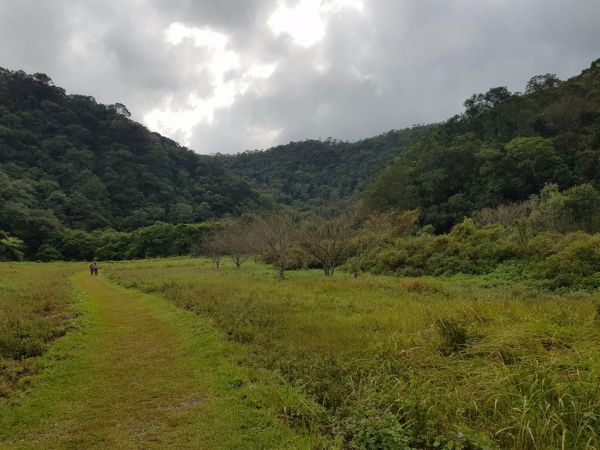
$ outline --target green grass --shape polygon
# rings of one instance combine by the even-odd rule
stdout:
[[[72,298],[70,285],[68,278],[73,272],[74,266],[66,264],[51,264],[45,265],[12,263],[14,264],[0,264],[0,396],[7,396],[20,387],[25,387],[28,377],[41,370],[41,361],[39,357],[46,351],[53,340],[65,334],[71,325],[71,320],[74,315],[69,309]]]
[[[343,274],[327,279],[318,271],[290,272],[287,282],[278,282],[273,271],[263,265],[246,263],[240,271],[228,266],[216,271],[204,260],[176,259],[150,262],[120,263],[109,266],[110,277],[125,286],[159,294],[178,306],[210,319],[229,339],[229,358],[236,363],[277,373],[324,410],[309,408],[285,409],[284,418],[299,429],[318,430],[350,448],[480,448],[493,447],[527,449],[600,447],[600,324],[596,316],[597,294],[586,292],[553,294],[523,285],[465,277],[417,279],[365,276],[353,279]]]
[[[283,410],[298,408],[315,411],[320,407],[303,399],[297,392],[266,371],[237,365],[224,358],[224,340],[207,321],[153,296],[116,287],[102,280],[82,273],[73,278],[75,310],[79,315],[74,329],[55,343],[43,357],[44,370],[29,379],[27,395],[12,395],[0,403],[0,447],[5,448],[43,449],[54,448],[202,448],[213,449],[308,448],[331,447],[331,442],[315,433],[309,434],[309,427],[294,431],[278,413]],[[31,265],[43,271],[53,266]],[[22,265],[22,270],[29,271],[31,266]]]
[[[0,264],[0,337],[4,399],[0,399],[0,446],[10,448],[378,448],[464,448],[571,449],[600,448],[600,322],[596,292],[551,293],[496,277],[400,278],[367,275],[354,279],[341,272],[327,279],[318,271],[291,271],[282,283],[268,266],[247,262],[240,271],[228,264],[216,271],[205,259],[180,259],[103,264],[103,274],[97,279],[83,273],[71,276],[82,267],[72,264]],[[107,276],[124,287],[116,287],[103,278]]]

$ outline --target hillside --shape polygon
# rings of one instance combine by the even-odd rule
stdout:
[[[596,60],[579,75],[563,82],[551,74],[535,76],[529,82],[524,93],[512,93],[503,87],[492,88],[486,94],[477,94],[465,101],[465,112],[432,129],[424,136],[412,144],[384,169],[367,189],[364,198],[365,204],[376,210],[398,210],[421,208],[423,223],[433,224],[438,230],[445,230],[476,210],[508,202],[523,200],[536,193],[548,182],[556,183],[562,189],[588,182],[600,187],[600,60]]]
[[[299,209],[309,208],[324,199],[350,198],[367,182],[391,160],[401,152],[403,148],[423,134],[428,127],[419,126],[400,130],[395,130],[370,138],[354,142],[345,142],[331,139],[325,140],[306,140],[282,145],[263,151],[249,151],[235,155],[217,155],[226,167],[255,186],[272,194],[278,202]]]
[[[107,227],[129,230],[159,221],[175,223],[199,221],[256,208],[262,201],[258,193],[246,183],[228,173],[215,158],[199,155],[129,119],[129,113],[123,105],[99,105],[92,97],[66,94],[64,90],[54,85],[49,77],[43,74],[28,75],[23,72],[0,69],[0,228],[24,240],[32,252],[55,230],[62,227],[90,230]]]

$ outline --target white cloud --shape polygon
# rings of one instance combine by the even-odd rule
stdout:
[[[166,98],[161,106],[153,109],[144,116],[144,121],[149,128],[165,134],[181,136],[185,144],[190,146],[193,128],[201,123],[213,124],[216,110],[229,107],[235,102],[236,97],[249,91],[257,81],[268,79],[276,69],[276,64],[263,64],[246,58],[234,51],[228,49],[230,39],[225,35],[206,28],[188,27],[180,23],[173,23],[164,32],[166,41],[173,46],[185,45],[187,39],[195,47],[203,51],[198,55],[199,61],[195,66],[198,73],[209,72],[212,88],[208,97],[201,97],[195,92],[190,92],[183,107],[176,106],[172,97]]]
[[[363,10],[364,5],[362,0],[300,0],[294,7],[288,7],[287,4],[280,0],[277,9],[273,12],[268,21],[268,25],[275,34],[280,34],[284,33],[290,35],[295,43],[304,47],[310,47],[322,40],[325,35],[328,17],[332,15],[337,14],[344,8],[353,8],[359,11]]]
[[[47,74],[68,92],[95,96],[99,103],[125,103],[136,120],[203,153],[241,151],[294,140],[331,136],[343,139],[357,139],[415,123],[442,120],[461,111],[464,99],[476,92],[483,92],[493,86],[504,85],[519,91],[533,74],[552,72],[563,78],[575,75],[598,56],[600,0],[577,0],[567,9],[564,0],[496,0],[485,2],[474,0],[206,0],[139,0],[69,1],[10,0],[3,2],[0,26],[0,66]]]

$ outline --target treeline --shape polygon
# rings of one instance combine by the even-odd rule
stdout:
[[[83,230],[64,229],[53,232],[46,242],[40,246],[30,259],[43,262],[64,260],[69,261],[116,260],[190,255],[196,250],[203,236],[220,225],[215,222],[208,222],[197,224],[174,224],[158,222],[150,226],[143,227],[131,232],[116,231],[112,229],[103,229],[90,232]],[[5,232],[0,231],[0,260],[22,260],[27,253],[25,242]]]
[[[215,268],[219,268],[221,260],[229,256],[238,268],[250,258],[259,258],[275,267],[281,280],[285,279],[285,271],[295,269],[321,268],[326,276],[332,276],[337,268],[343,265],[356,277],[362,272],[364,263],[374,250],[389,238],[411,235],[415,231],[419,215],[417,210],[396,214],[381,213],[366,215],[360,209],[336,213],[330,209],[324,209],[303,217],[288,212],[284,212],[229,221],[205,236],[199,247],[199,253],[211,259]]]
[[[263,208],[270,201],[252,188],[247,183],[227,172],[216,158],[199,155],[129,119],[129,113],[123,104],[101,105],[90,96],[68,95],[45,74],[29,75],[21,71],[11,71],[0,68],[0,228],[27,243],[26,257],[33,258],[41,246],[64,228],[87,230],[110,228],[127,231],[150,225],[158,221],[170,223],[195,223]]]
[[[426,132],[428,126],[416,126],[411,128],[390,131],[374,137],[353,142],[347,142],[329,138],[325,140],[305,140],[277,146],[264,151],[249,151],[235,155],[217,155],[225,167],[260,189],[271,194],[278,203],[300,210],[314,209],[323,200],[347,199],[354,195],[408,145]]]
[[[400,239],[390,240],[365,262],[365,269],[375,272],[408,276],[470,274],[482,275],[487,274],[507,280],[526,282],[542,288],[575,288],[592,289],[600,286],[600,192],[590,184],[579,185],[561,192],[556,184],[547,184],[540,193],[523,202],[500,205],[493,209],[480,210],[453,227],[450,232],[439,235],[423,233]]]
[[[282,281],[289,270],[320,268],[326,276],[332,276],[338,268],[357,276],[364,272],[408,276],[446,276],[460,274],[487,275],[505,280],[526,282],[541,288],[560,289],[592,289],[600,286],[600,192],[591,184],[578,185],[562,191],[556,184],[547,184],[539,193],[522,202],[505,204],[477,211],[446,233],[436,235],[432,225],[419,226],[420,210],[411,210],[400,213],[374,213],[359,209],[351,209],[340,212],[327,208],[302,216],[286,211],[265,215],[246,215],[238,219],[198,224],[171,224],[159,222],[132,232],[121,232],[108,229],[91,232],[65,229],[39,248],[33,259],[41,261],[64,260],[105,260],[192,255],[209,257],[216,269],[224,258],[229,258],[239,268],[249,259],[260,260],[273,265]],[[21,259],[25,253],[23,242],[0,231],[0,259]]]
[[[507,280],[527,282],[541,288],[600,288],[600,192],[590,184],[577,185],[561,192],[556,184],[547,184],[540,193],[523,202],[507,204],[478,211],[455,226],[447,233],[435,235],[432,225],[419,226],[420,210],[412,210],[401,213],[367,213],[363,210],[352,210],[339,214],[315,213],[301,218],[287,213],[231,221],[205,235],[199,248],[201,254],[212,259],[214,267],[218,268],[223,257],[230,257],[238,268],[251,257],[274,265],[283,281],[287,269],[321,268],[326,276],[331,276],[338,267],[356,276],[365,271],[381,274],[409,276],[444,276],[460,274],[484,275],[489,274]]]
[[[364,197],[365,204],[377,211],[422,209],[422,223],[432,224],[440,232],[447,231],[475,211],[505,203],[522,201],[541,190],[546,183],[555,183],[562,189],[585,183],[600,187],[600,60],[596,60],[578,76],[562,82],[553,74],[535,76],[528,82],[524,93],[510,92],[505,87],[496,87],[483,94],[474,95],[465,102],[465,112],[432,129],[401,153],[377,178],[366,190]]]

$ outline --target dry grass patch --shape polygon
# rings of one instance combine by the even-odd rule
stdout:
[[[0,263],[0,396],[7,395],[17,387],[20,381],[24,384],[23,379],[39,371],[40,366],[36,358],[43,354],[53,340],[65,334],[69,328],[74,313],[68,309],[72,299],[69,277],[74,272],[74,266],[63,264],[42,265],[38,264],[18,264]]]

